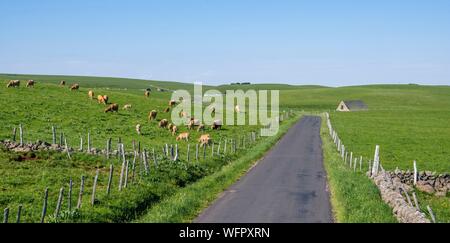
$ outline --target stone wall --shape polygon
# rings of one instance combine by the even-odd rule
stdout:
[[[435,194],[436,196],[445,197],[450,191],[450,174],[439,174],[434,172],[428,171],[423,172],[419,172],[417,182],[416,189],[423,192],[431,194]],[[388,172],[388,176],[396,182],[400,182],[407,185],[412,186],[414,185],[414,173],[410,171],[404,171],[396,170],[393,172]]]

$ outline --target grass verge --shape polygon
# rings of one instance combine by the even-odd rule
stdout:
[[[354,172],[344,164],[335,149],[333,142],[329,136],[326,124],[326,119],[323,115],[322,120],[321,136],[323,145],[324,161],[328,176],[328,181],[331,192],[331,201],[335,218],[335,222],[342,223],[393,223],[397,222],[389,206],[382,201],[381,196],[377,188],[363,172]]]
[[[188,223],[193,221],[201,212],[215,201],[222,192],[233,184],[247,172],[252,165],[267,153],[268,150],[273,147],[286,132],[298,121],[300,117],[292,119],[281,125],[278,135],[268,138],[263,142],[257,145],[250,151],[232,163],[224,167],[219,171],[211,175],[204,178],[199,181],[180,190],[172,196],[167,198],[160,203],[151,208],[147,213],[135,222],[142,223]]]

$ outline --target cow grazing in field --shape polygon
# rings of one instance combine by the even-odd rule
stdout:
[[[178,127],[174,125],[171,130],[173,136],[175,136],[178,131]]]
[[[165,109],[164,112],[165,113],[169,113],[171,108],[169,107]]]
[[[172,127],[173,129],[174,125],[175,124],[169,123],[168,127],[167,125],[168,130],[172,132]]]
[[[191,118],[191,119],[188,125],[188,129],[191,130],[201,125],[200,121],[197,119]]]
[[[159,122],[159,127],[162,128],[167,128],[169,122],[167,121],[169,120],[164,119]]]
[[[132,105],[130,104],[126,104],[123,108],[123,110],[130,110],[132,107]]]
[[[7,88],[14,87],[20,87],[20,80],[12,80],[7,84]]]
[[[213,125],[211,127],[212,130],[220,130],[222,128],[222,124],[223,124],[221,120],[215,120],[213,123]]]
[[[205,130],[205,125],[204,124],[200,124],[198,127],[197,132],[200,132]]]
[[[107,105],[108,103],[109,97],[105,95],[99,95],[97,98],[97,100],[99,104],[103,104]]]
[[[106,110],[105,108],[105,113],[112,112],[118,112],[119,110],[119,105],[117,104],[114,104],[110,105]]]
[[[136,131],[138,135],[141,135],[141,125],[139,124],[137,125],[136,126]]]
[[[60,82],[60,86],[65,86],[66,84],[66,80],[65,82],[64,80]]]
[[[94,95],[95,95],[93,91],[91,89],[88,93],[88,95],[90,99],[94,99]]]
[[[156,120],[157,114],[158,114],[156,110],[154,110],[150,112],[148,118],[149,121]]]
[[[177,103],[175,100],[171,100],[170,102],[169,100],[169,105],[170,107],[174,107]]]
[[[79,84],[73,84],[70,88],[71,91],[79,90],[80,87]]]
[[[189,138],[190,134],[188,133],[182,133],[175,139],[178,141],[186,140],[184,141],[188,142],[189,140]]]
[[[200,140],[198,140],[201,146],[208,145],[212,142],[212,140],[209,134],[204,134],[206,135],[202,135],[199,139]]]
[[[35,81],[33,80],[28,80],[26,87],[34,87],[35,83]]]
[[[150,91],[145,91],[145,97],[148,98],[150,97]]]

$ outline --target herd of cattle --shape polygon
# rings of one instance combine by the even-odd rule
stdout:
[[[189,118],[186,112],[182,111],[179,114],[180,117],[189,119],[187,126],[188,130],[196,130],[200,133],[205,131],[205,125],[200,122],[200,120],[193,118]],[[106,95],[97,95],[97,103],[106,105],[107,107],[104,111],[105,113],[112,112],[119,112],[119,105],[115,103],[109,104],[109,97]],[[161,119],[158,124],[159,128],[167,129],[171,132],[173,136],[176,136],[178,132],[178,127],[169,122],[167,119]],[[204,145],[209,145],[212,141],[210,134],[202,134],[198,140],[202,147]],[[185,132],[177,135],[176,140],[178,141],[189,141],[190,136],[190,132]],[[157,121],[158,111],[152,110],[148,116],[148,122]],[[7,88],[11,88],[20,87],[20,80],[12,80],[7,83]],[[221,120],[216,120],[211,127],[212,130],[220,130],[223,124]],[[164,111],[164,113],[169,113],[171,109],[179,103],[174,100],[170,100],[169,105]],[[69,87],[71,91],[77,91],[81,88],[79,84],[73,84]],[[91,100],[95,100],[95,94],[93,90],[89,90],[88,96]],[[28,80],[26,87],[33,87],[37,83],[33,80]],[[142,127],[139,123],[136,127],[136,131],[140,136],[142,133],[141,131]],[[123,106],[123,110],[128,110],[132,108],[132,104],[127,104]],[[144,95],[146,98],[150,98],[150,91],[146,90]],[[66,86],[66,81],[61,81],[60,84],[61,88]],[[240,113],[239,105],[235,107],[236,112]],[[212,113],[215,114],[215,110],[216,109],[212,108]]]

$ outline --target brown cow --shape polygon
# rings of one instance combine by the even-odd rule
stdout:
[[[213,125],[211,127],[212,130],[220,130],[222,127],[222,121],[220,120],[215,120],[213,123]]]
[[[34,87],[35,83],[35,81],[33,80],[28,80],[26,87]]]
[[[176,105],[178,103],[174,100],[170,100],[172,101],[169,101],[169,106],[172,107]]]
[[[79,84],[73,84],[70,88],[71,91],[79,90],[80,87]]]
[[[148,98],[150,97],[150,91],[146,91],[145,93],[145,97]]]
[[[169,122],[168,129],[168,130],[172,132],[172,130],[174,126],[174,124],[170,123]]]
[[[212,142],[211,138],[209,134],[204,134],[206,135],[202,135],[199,139],[200,140],[198,140],[201,146],[208,145]]]
[[[119,105],[117,104],[114,104],[110,105],[106,110],[105,108],[105,113],[112,112],[118,112],[119,110]]]
[[[167,128],[168,124],[168,120],[164,119],[159,122],[159,127],[162,128]]]
[[[189,139],[190,134],[188,133],[181,133],[176,139],[177,141],[186,140],[188,143]]]
[[[65,86],[66,84],[66,80],[65,82],[64,80],[60,82],[60,86]]]
[[[20,80],[12,80],[7,84],[7,88],[14,87],[19,87],[20,85]]]
[[[95,95],[93,91],[91,89],[88,93],[88,95],[90,99],[94,99],[94,95]]]
[[[157,114],[158,114],[156,110],[154,110],[150,112],[148,118],[149,121],[155,120],[157,116]]]

